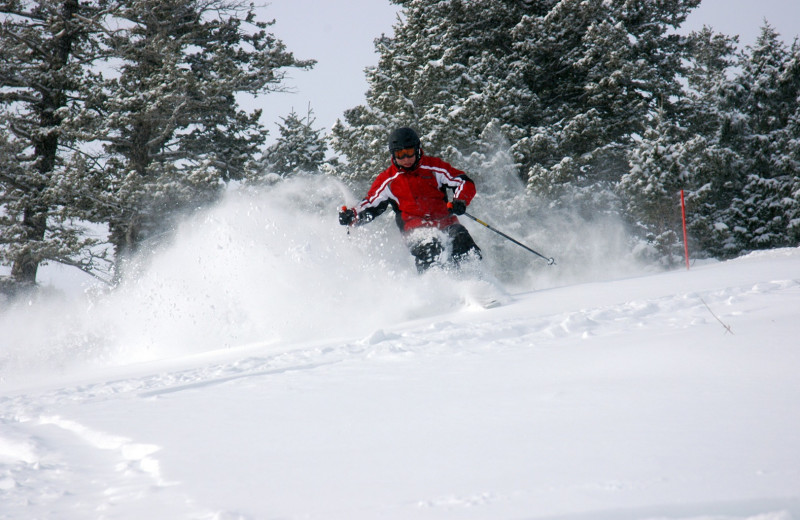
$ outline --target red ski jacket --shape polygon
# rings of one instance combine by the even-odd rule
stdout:
[[[420,227],[434,227],[442,229],[459,222],[457,218],[448,212],[446,188],[451,188],[454,192],[454,199],[462,200],[468,205],[476,194],[474,182],[464,173],[439,158],[422,155],[416,168],[411,171],[400,168],[393,164],[377,176],[364,199],[354,207],[359,223],[368,222],[385,211],[391,205],[395,212],[397,224],[403,232]]]

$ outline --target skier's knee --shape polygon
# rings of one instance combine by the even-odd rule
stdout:
[[[410,249],[412,255],[415,257],[415,262],[418,272],[422,273],[433,265],[438,262],[440,256],[443,251],[443,248],[440,242],[434,238],[430,238],[412,245]]]

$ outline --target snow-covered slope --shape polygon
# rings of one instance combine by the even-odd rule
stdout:
[[[188,226],[177,243],[153,262],[139,282],[110,296],[93,298],[91,305],[45,301],[8,309],[0,317],[0,518],[229,519],[303,518],[326,519],[717,519],[789,520],[800,516],[800,249],[776,250],[665,273],[633,273],[607,280],[531,288],[509,287],[505,305],[488,310],[468,302],[475,283],[437,274],[416,277],[390,233],[345,236],[335,224],[323,224],[315,211],[292,211],[279,204],[242,204],[241,200]],[[383,253],[362,261],[377,242]]]

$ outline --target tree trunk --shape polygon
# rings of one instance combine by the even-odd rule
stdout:
[[[41,260],[38,254],[34,253],[29,246],[24,251],[17,256],[12,266],[11,275],[16,285],[23,286],[30,286],[35,284],[39,265]],[[44,238],[46,227],[46,214],[33,211],[25,211],[23,219],[23,224],[26,229],[26,235],[25,239],[27,244],[33,244],[40,243]]]
[[[35,110],[39,117],[39,127],[46,130],[41,132],[42,137],[34,139],[34,153],[37,159],[37,169],[41,179],[35,189],[41,194],[47,188],[47,180],[55,167],[58,150],[59,134],[57,130],[61,123],[61,118],[56,115],[58,110],[67,104],[66,87],[58,73],[68,62],[77,33],[70,29],[70,24],[80,7],[77,0],[67,0],[63,2],[61,12],[67,28],[53,35],[52,50],[48,67],[52,74],[48,85],[34,86],[41,100]],[[14,260],[11,274],[15,284],[23,286],[35,285],[39,265],[44,258],[36,246],[44,241],[47,228],[48,208],[35,203],[24,210],[23,223],[26,230],[25,242],[27,246]]]

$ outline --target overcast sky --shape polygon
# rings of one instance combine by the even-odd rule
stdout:
[[[315,128],[329,129],[345,110],[364,103],[367,86],[364,74],[365,67],[377,65],[378,57],[374,50],[374,40],[384,34],[391,34],[399,8],[385,0],[350,0],[346,1],[310,0],[269,0],[269,5],[262,10],[266,19],[276,19],[270,31],[285,43],[288,49],[299,59],[315,59],[319,63],[310,71],[290,70],[286,85],[292,87],[295,94],[271,93],[260,98],[257,106],[265,111],[262,120],[269,127],[271,139],[278,134],[276,127],[267,123],[277,122],[293,110],[305,117],[309,102],[316,118]]]
[[[295,90],[292,94],[268,94],[255,101],[256,106],[264,110],[263,119],[273,138],[279,133],[273,123],[288,115],[292,109],[304,116],[310,102],[316,120],[315,128],[329,129],[345,110],[364,103],[367,86],[364,76],[364,67],[376,65],[378,57],[374,50],[373,41],[383,33],[391,34],[399,8],[385,0],[350,0],[346,2],[333,2],[318,0],[273,0],[263,9],[264,17],[277,20],[271,30],[299,59],[315,59],[319,62],[312,71],[291,70],[286,84]],[[764,19],[768,20],[788,44],[800,33],[800,0],[703,0],[700,7],[693,11],[685,26],[687,30],[709,25],[719,32],[731,35],[740,35],[740,44],[751,45],[757,36]]]

